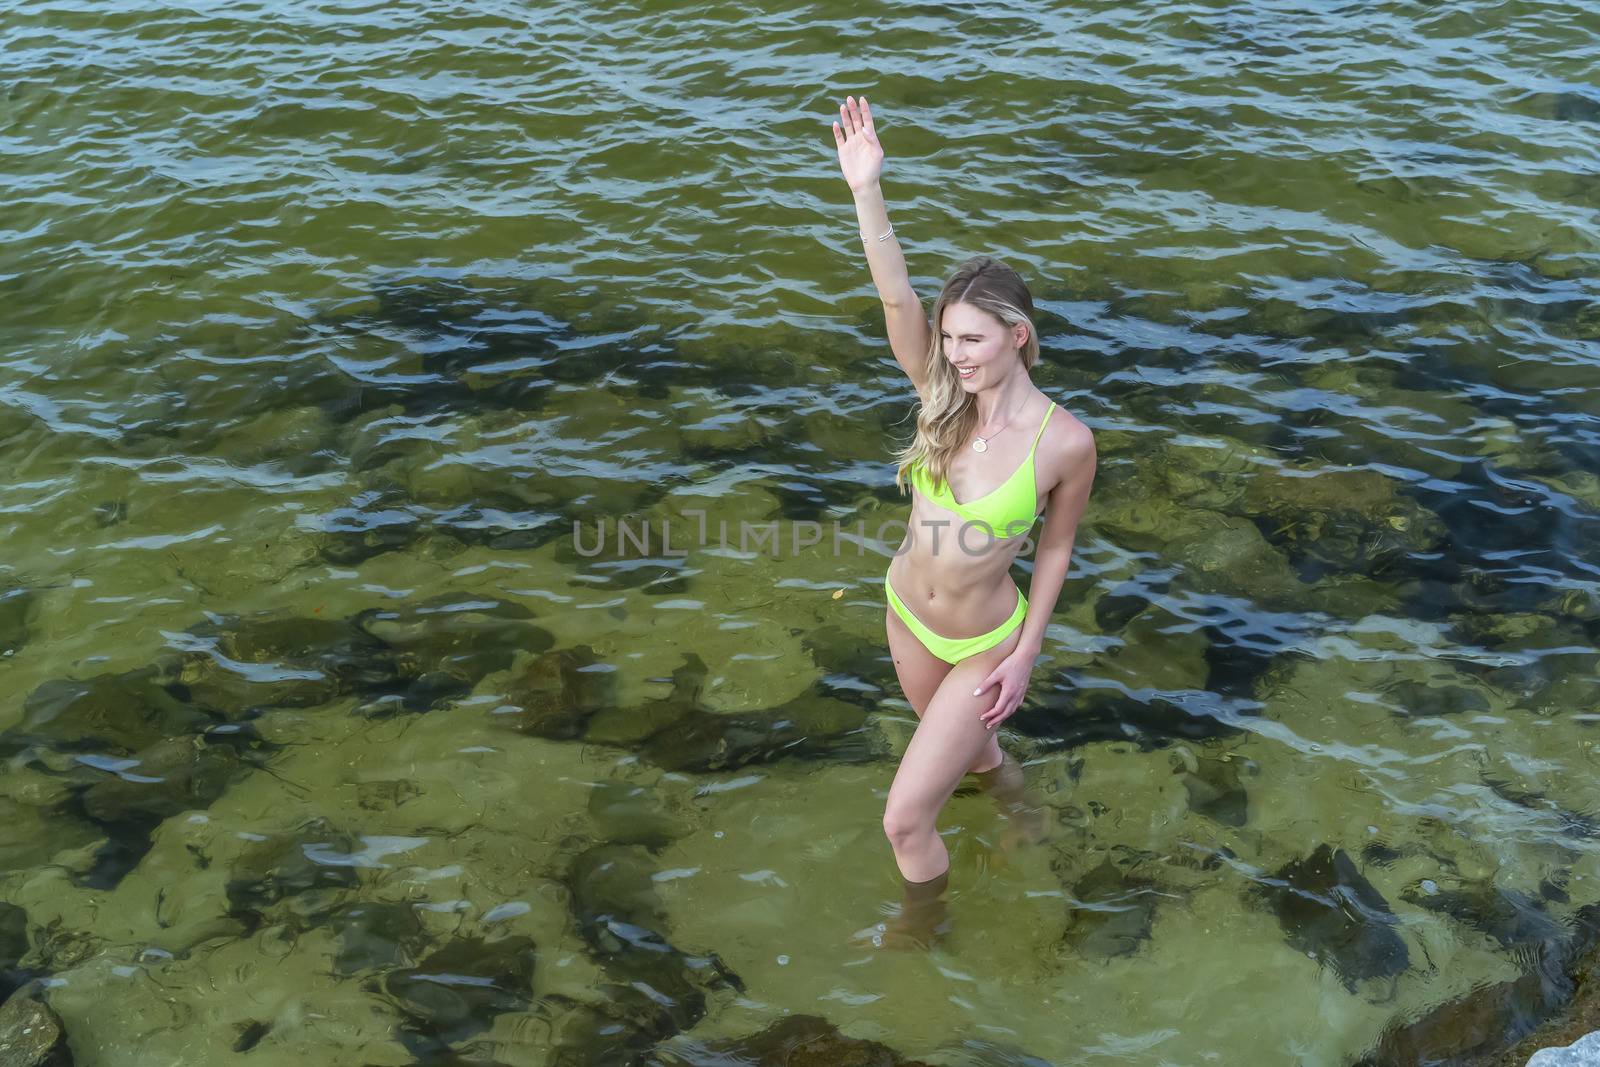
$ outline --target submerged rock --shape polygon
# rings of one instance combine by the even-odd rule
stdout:
[[[37,594],[31,589],[23,587],[0,590],[0,657],[9,656],[24,647],[28,640],[30,623],[36,606]]]
[[[1483,775],[1483,782],[1496,796],[1531,812],[1551,817],[1558,833],[1563,837],[1582,840],[1600,837],[1600,816],[1568,809],[1550,798],[1546,793],[1524,789],[1490,775]]]
[[[33,997],[19,994],[11,996],[0,1009],[0,1065],[7,1067],[70,1067],[73,1061],[67,1045],[61,1020],[47,1005]]]
[[[21,961],[28,953],[30,948],[27,935],[27,914],[20,906],[0,901],[0,998],[8,997],[32,976],[31,970],[21,967]]]
[[[1197,691],[1151,695],[1132,694],[1109,688],[1080,688],[1065,676],[1058,680],[1034,687],[1041,714],[1024,711],[1006,722],[1012,730],[1033,739],[1041,751],[1052,751],[1106,741],[1132,742],[1146,752],[1180,740],[1197,741],[1233,737],[1244,729],[1230,721],[1234,716],[1252,714],[1248,707],[1230,707],[1213,695]]]
[[[254,842],[239,854],[229,872],[226,893],[234,916],[253,922],[259,921],[261,911],[285,899],[317,891],[339,891],[353,889],[360,883],[357,868],[343,858],[361,852],[361,844],[353,836],[335,830],[326,819],[316,818],[294,833],[285,833]]]
[[[401,1039],[415,1055],[434,1053],[492,1027],[495,1015],[525,1010],[531,1002],[537,950],[531,938],[519,935],[497,939],[461,938],[450,941],[413,966],[386,972],[378,984],[406,1019],[401,1026]]]
[[[1410,964],[1408,947],[1393,928],[1397,920],[1385,899],[1357,868],[1345,851],[1322,843],[1307,857],[1288,863],[1263,884],[1252,886],[1252,895],[1266,904],[1277,916],[1290,945],[1331,968],[1353,994],[1357,980],[1400,975]]]
[[[1488,711],[1504,713],[1505,699],[1477,678],[1442,660],[1383,658],[1304,659],[1297,656],[1267,670],[1258,680],[1255,693],[1275,717],[1293,726],[1302,722],[1320,722],[1329,714],[1344,722],[1360,722],[1372,716],[1375,707],[1385,708],[1395,717],[1408,718]]]
[[[892,667],[892,660],[884,646],[871,641],[865,641],[857,634],[832,624],[803,631],[800,642],[822,675],[822,684],[829,695],[874,706],[883,693],[880,682]]]
[[[850,1037],[841,1033],[834,1024],[819,1016],[799,1014],[781,1018],[760,1032],[741,1038],[704,1041],[687,1048],[670,1048],[671,1059],[692,1067],[724,1067],[730,1063],[754,1067],[931,1067],[925,1061],[905,1059],[891,1047],[875,1041]]]
[[[1067,922],[1062,942],[1085,956],[1110,958],[1134,954],[1142,941],[1149,940],[1159,893],[1154,882],[1127,873],[1108,857],[1097,866],[1071,883]]]
[[[612,666],[602,662],[589,645],[580,645],[572,648],[548,651],[536,658],[524,673],[508,685],[507,701],[521,710],[507,716],[514,728],[523,733],[550,739],[571,739],[582,735],[590,718],[606,703],[612,688]],[[700,671],[703,678],[704,666],[701,662]]]
[[[57,853],[66,849],[78,849],[105,838],[104,830],[89,821],[75,818],[58,806],[38,806],[16,802],[6,797],[0,797],[0,871],[20,871],[40,867],[53,861]],[[71,792],[68,778],[52,779],[63,787],[62,800],[68,800]]]
[[[638,844],[655,851],[688,833],[691,827],[687,820],[677,817],[663,808],[657,790],[636,783],[618,780],[607,780],[596,784],[589,795],[588,810],[599,837],[616,844]]]
[[[1163,605],[1153,604],[1125,624],[1121,640],[1110,644],[1082,669],[1086,674],[1115,683],[1119,689],[1173,691],[1205,689],[1209,670],[1207,656],[1210,640],[1199,624],[1175,615]]]
[[[638,744],[669,725],[695,713],[700,707],[700,699],[708,673],[705,663],[696,653],[685,653],[684,661],[670,676],[671,689],[666,696],[629,707],[608,706],[598,711],[587,725],[585,740],[620,745]]]
[[[392,651],[381,641],[343,621],[265,613],[257,616],[215,618],[188,630],[190,649],[184,656],[179,679],[194,702],[235,717],[258,707],[305,707],[326,703],[345,693],[394,685],[398,670]]]
[[[116,674],[103,674],[87,680],[55,679],[40,684],[26,697],[22,724],[3,733],[3,748],[14,751],[22,744],[40,744],[58,751],[75,752],[92,751],[128,754],[143,750],[165,738],[197,732],[214,722],[213,718],[173,695],[168,689],[169,677],[154,666]]]
[[[1175,531],[1162,552],[1165,557],[1183,565],[1175,583],[1203,594],[1244,596],[1265,607],[1300,607],[1306,588],[1286,558],[1264,538],[1258,528],[1248,520],[1206,512],[1192,513],[1183,527]]]
[[[744,984],[716,955],[690,956],[667,941],[668,920],[652,879],[656,866],[644,848],[606,844],[588,849],[575,857],[565,879],[577,928],[592,958],[617,984],[608,990],[635,1029],[664,1035],[690,1029],[707,1013],[707,990],[726,989],[743,992]]]
[[[467,594],[445,594],[415,605],[370,610],[355,616],[354,625],[391,652],[403,704],[412,708],[426,707],[435,700],[463,694],[492,672],[509,668],[519,653],[544,653],[555,643],[552,634],[531,622],[532,612],[514,603]]]
[[[1566,928],[1544,910],[1539,901],[1515,890],[1502,889],[1487,883],[1470,884],[1459,888],[1441,889],[1431,881],[1410,886],[1401,893],[1402,899],[1426,910],[1445,915],[1489,935],[1504,948],[1561,941],[1567,934]]]
[[[1466,995],[1436,1006],[1415,1020],[1397,1022],[1386,1029],[1372,1051],[1358,1061],[1353,1067],[1415,1067],[1419,1064],[1521,1065],[1541,1046],[1563,1043],[1600,1026],[1600,1009],[1589,979],[1598,964],[1595,947],[1600,940],[1600,905],[1590,905],[1577,910],[1573,922],[1574,934],[1519,951],[1519,960],[1530,969],[1513,979],[1480,985]],[[1551,1021],[1573,997],[1578,992],[1565,1021]]]
[[[1174,772],[1181,775],[1188,797],[1190,811],[1227,826],[1242,827],[1248,820],[1248,797],[1239,780],[1239,768],[1242,761],[1227,757],[1190,757],[1185,754],[1178,759]]]
[[[1295,553],[1343,571],[1378,572],[1409,553],[1429,550],[1445,538],[1445,524],[1433,512],[1400,494],[1398,482],[1376,471],[1361,469],[1304,473],[1285,470],[1257,473],[1243,498],[1243,511],[1270,524],[1273,537],[1290,547]]]
[[[695,709],[649,737],[640,750],[641,756],[653,764],[668,770],[700,772],[727,770],[780,758],[826,758],[835,762],[860,762],[878,758],[871,737],[862,729],[867,713],[861,706],[824,696],[804,694],[769,710],[731,715],[710,713]]]
[[[372,969],[401,966],[416,958],[426,943],[427,937],[414,904],[396,902],[355,901],[316,915],[315,921],[334,931],[339,947],[333,959],[333,969],[338,974],[348,976]]]
[[[1103,635],[1119,635],[1128,623],[1145,612],[1154,605],[1155,591],[1135,582],[1129,582],[1103,595],[1095,602],[1094,615],[1097,631]]]
[[[1564,121],[1595,122],[1600,124],[1600,98],[1592,97],[1576,91],[1565,90],[1540,95],[1540,99],[1548,99],[1550,103],[1550,113],[1553,118]]]
[[[233,749],[225,745],[209,745],[197,737],[166,738],[139,752],[133,759],[98,767],[107,774],[82,794],[83,810],[94,820],[110,825],[141,824],[149,827],[181,811],[207,808],[246,766]]]
[[[674,1033],[670,1019],[661,1018],[659,1030],[640,1024],[649,1021],[630,1017],[627,1012],[612,1001],[601,999],[581,1002],[562,994],[550,993],[540,998],[536,1011],[548,1035],[549,1058],[540,1062],[542,1067],[632,1067],[646,1063],[645,1054],[660,1041]]]

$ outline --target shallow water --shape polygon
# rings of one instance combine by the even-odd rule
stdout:
[[[5,361],[0,366],[0,621],[5,989],[40,978],[79,1064],[269,1062],[720,1062],[718,1045],[802,1013],[936,1064],[1354,1063],[1391,1027],[1560,956],[1596,886],[1600,460],[1598,16],[1579,3],[1161,5],[809,5],[774,14],[736,6],[599,8],[552,5],[2,5]],[[900,881],[878,822],[897,758],[914,726],[883,643],[884,541],[868,536],[907,513],[888,456],[909,434],[912,392],[889,354],[828,127],[843,94],[866,92],[878,115],[891,216],[925,298],[966,254],[997,253],[1031,280],[1045,348],[1035,381],[1096,430],[1101,472],[1026,707],[1002,732],[1046,821],[1043,843],[1014,845],[1015,822],[969,785],[941,820],[952,855],[949,939],[930,952],[883,952],[855,937],[898,910]],[[739,550],[740,524],[778,523],[783,543]],[[650,550],[617,550],[617,519],[654,531]]]

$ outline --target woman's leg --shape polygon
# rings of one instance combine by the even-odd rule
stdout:
[[[993,734],[978,717],[982,710],[992,705],[997,695],[992,688],[975,697],[972,690],[1018,645],[1020,626],[996,646],[963,659],[948,670],[928,702],[891,785],[883,822],[902,876],[911,883],[929,882],[949,869],[948,852],[935,830],[937,815],[969,769],[986,765],[990,752],[999,751]]]
[[[885,623],[888,643],[902,690],[916,715],[921,721],[937,689],[952,669],[952,665],[932,654],[891,608],[886,610]],[[971,773],[982,773],[1000,767],[1002,757],[997,731],[989,732],[988,743],[968,768]]]
[[[896,674],[905,697],[920,720],[939,685],[953,666],[933,655],[907,627],[891,608],[886,608],[886,629],[888,644],[894,663]]]
[[[1008,753],[1003,753],[1002,762],[991,770],[977,774],[977,786],[993,797],[1006,823],[999,840],[999,853],[1005,855],[1022,843],[1037,844],[1047,835],[1043,804],[1027,790],[1022,766]]]

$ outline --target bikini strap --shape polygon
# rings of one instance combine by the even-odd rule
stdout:
[[[1030,449],[1029,457],[1032,457],[1046,425],[1056,406],[1052,400],[1044,418],[1043,417]]]

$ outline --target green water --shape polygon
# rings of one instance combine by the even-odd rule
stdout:
[[[1185,4],[598,7],[563,3],[450,6],[2,4],[0,339],[0,536],[2,989],[29,983],[61,1018],[76,1064],[715,1063],[722,1043],[804,1014],[933,1064],[1355,1063],[1389,1029],[1486,985],[1533,972],[1596,901],[1600,462],[1599,15],[1580,3]],[[897,912],[901,884],[879,822],[896,761],[915,725],[883,643],[885,545],[848,536],[906,516],[888,455],[909,435],[913,393],[890,355],[828,127],[845,93],[867,93],[878,116],[890,213],[924,298],[965,255],[996,253],[1028,278],[1041,316],[1040,388],[1095,429],[1101,469],[1026,706],[1001,730],[1048,828],[1031,846],[989,795],[964,787],[940,822],[952,855],[949,939],[930,952],[884,952],[856,936]],[[620,518],[671,532],[682,554],[579,550]],[[1332,863],[1360,878],[1316,899],[1283,888]],[[739,551],[738,524],[781,524],[781,550]],[[731,548],[695,543],[696,511],[733,529]],[[790,551],[800,523],[818,523],[821,542]]]

